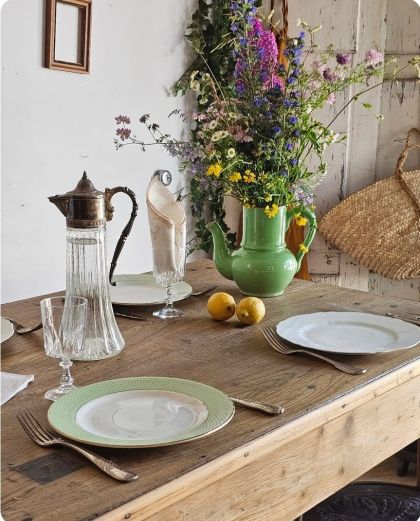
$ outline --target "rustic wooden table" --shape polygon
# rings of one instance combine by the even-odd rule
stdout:
[[[138,481],[126,484],[116,482],[88,464],[48,483],[40,484],[17,471],[15,467],[52,454],[56,456],[54,463],[44,463],[42,471],[53,478],[61,462],[71,462],[74,454],[65,449],[44,449],[34,444],[21,429],[16,419],[17,412],[30,409],[44,422],[49,404],[43,397],[45,390],[57,383],[58,362],[44,356],[42,331],[22,336],[15,335],[2,345],[2,371],[36,375],[34,382],[2,407],[2,515],[6,521],[146,520],[163,521],[182,520],[227,520],[290,521],[420,436],[420,347],[382,355],[345,357],[345,361],[367,367],[367,373],[358,377],[345,374],[324,363],[298,355],[284,356],[271,349],[261,335],[260,326],[243,327],[234,319],[220,324],[210,320],[206,310],[207,296],[189,298],[180,304],[189,316],[168,322],[152,318],[145,322],[118,318],[127,346],[119,356],[101,361],[75,363],[73,373],[78,385],[120,377],[155,375],[187,378],[214,386],[233,396],[285,405],[285,414],[272,417],[238,407],[232,422],[219,432],[195,442],[156,449],[131,450],[98,448],[97,452],[138,473]],[[264,300],[268,311],[262,325],[273,325],[292,314],[330,309],[330,303],[367,310],[401,312],[420,311],[417,303],[295,280],[282,297]],[[239,301],[240,295],[234,284],[220,277],[209,260],[190,264],[189,280],[195,288],[216,282],[220,291],[230,291]],[[26,324],[39,321],[39,297],[2,306],[2,314]]]

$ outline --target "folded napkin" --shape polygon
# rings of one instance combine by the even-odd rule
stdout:
[[[154,251],[154,263],[155,271],[160,273],[177,271],[183,268],[185,260],[186,236],[186,215],[183,207],[173,194],[161,183],[157,177],[153,177],[149,185],[146,198],[152,247]]]
[[[21,375],[10,373],[2,372],[0,373],[1,389],[1,401],[0,405],[2,405],[12,398],[13,396],[27,387],[28,383],[34,380],[34,375]]]

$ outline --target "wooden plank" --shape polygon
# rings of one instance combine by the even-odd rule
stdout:
[[[135,483],[119,484],[88,466],[47,485],[39,485],[15,471],[12,467],[45,455],[47,451],[35,445],[21,429],[16,420],[16,413],[29,408],[44,422],[49,404],[43,397],[46,390],[57,384],[59,373],[57,361],[46,357],[43,352],[42,331],[24,336],[14,336],[2,345],[2,370],[22,374],[35,374],[34,382],[2,407],[2,513],[7,521],[22,521],[25,517],[47,521],[79,521],[95,518],[174,481],[199,468],[204,468],[228,454],[281,429],[292,428],[300,418],[299,435],[305,419],[328,404],[351,397],[350,403],[357,404],[354,393],[361,392],[370,383],[379,381],[387,374],[395,374],[394,384],[384,379],[378,386],[385,390],[405,381],[420,359],[420,346],[408,350],[368,357],[340,357],[347,362],[365,366],[369,370],[365,375],[353,376],[344,374],[320,362],[303,357],[281,356],[266,344],[260,332],[260,325],[242,328],[234,318],[222,324],[208,319],[205,296],[189,299],[179,304],[187,313],[187,318],[168,322],[152,318],[150,309],[142,310],[149,318],[147,323],[118,318],[127,347],[116,357],[96,362],[76,362],[73,371],[76,384],[83,385],[102,380],[121,377],[155,375],[187,378],[212,385],[234,396],[285,405],[287,411],[281,417],[270,417],[238,408],[233,421],[226,427],[208,438],[187,444],[158,449],[132,450],[97,449],[97,452],[138,473],[141,478]],[[365,310],[408,312],[418,310],[418,304],[314,283],[295,280],[283,296],[266,300],[266,317],[262,325],[274,325],[280,320],[294,314],[331,308],[331,303],[348,307],[358,306]],[[216,283],[219,291],[228,291],[239,301],[241,296],[235,285],[219,276],[210,260],[190,264],[189,279],[194,286]],[[28,325],[39,321],[39,297],[2,306],[2,314]],[[372,395],[364,395],[362,402],[372,399]]]
[[[184,519],[201,519],[223,521],[251,519],[255,521],[290,521],[402,448],[420,436],[420,363],[411,369],[417,374],[401,385],[396,383],[395,375],[385,380],[394,380],[395,387],[380,395],[379,382],[368,386],[372,399],[362,404],[360,395],[352,402],[331,404],[300,421],[288,425],[289,429],[280,429],[221,458],[207,467],[196,470],[184,477],[138,499],[110,514],[100,517],[101,521],[116,521],[124,519],[135,521],[152,521]],[[214,498],[218,498],[218,507],[215,511]]]

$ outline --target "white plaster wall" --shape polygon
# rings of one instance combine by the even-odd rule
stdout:
[[[183,131],[180,121],[175,118],[168,121],[166,116],[175,108],[183,108],[184,99],[172,97],[169,90],[185,69],[189,60],[183,36],[186,21],[193,8],[193,0],[162,0],[158,2],[133,0],[93,0],[93,8],[90,75],[82,75],[43,68],[44,0],[9,0],[1,10],[2,36],[2,270],[1,301],[6,302],[59,290],[65,288],[65,219],[48,200],[47,196],[73,189],[85,169],[98,189],[122,185],[132,188],[138,196],[140,212],[120,258],[117,272],[134,273],[151,269],[152,263],[148,226],[144,200],[146,187],[155,169],[165,168],[176,174],[178,162],[156,146],[144,154],[136,147],[129,147],[116,151],[113,142],[115,132],[114,115],[126,114],[136,117],[148,112],[178,137]],[[108,224],[109,238],[108,258],[130,213],[129,199],[122,194],[114,197],[115,219]],[[177,174],[171,188],[177,189],[183,181]]]

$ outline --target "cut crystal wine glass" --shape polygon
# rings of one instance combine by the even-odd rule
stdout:
[[[174,289],[173,285],[178,282],[182,281],[185,271],[185,248],[178,248],[175,250],[171,248],[153,248],[154,269],[153,271],[157,284],[161,285],[166,288],[165,307],[154,312],[153,315],[162,319],[174,318],[183,316],[187,313],[173,306],[174,298]]]
[[[62,369],[62,373],[59,387],[54,389],[49,390],[45,393],[45,397],[50,400],[54,401],[76,388],[73,381],[70,371],[72,364],[71,358],[81,352],[84,337],[87,306],[87,299],[82,297],[53,297],[42,300],[40,304],[44,336],[44,345],[47,356],[61,359],[59,364]]]

